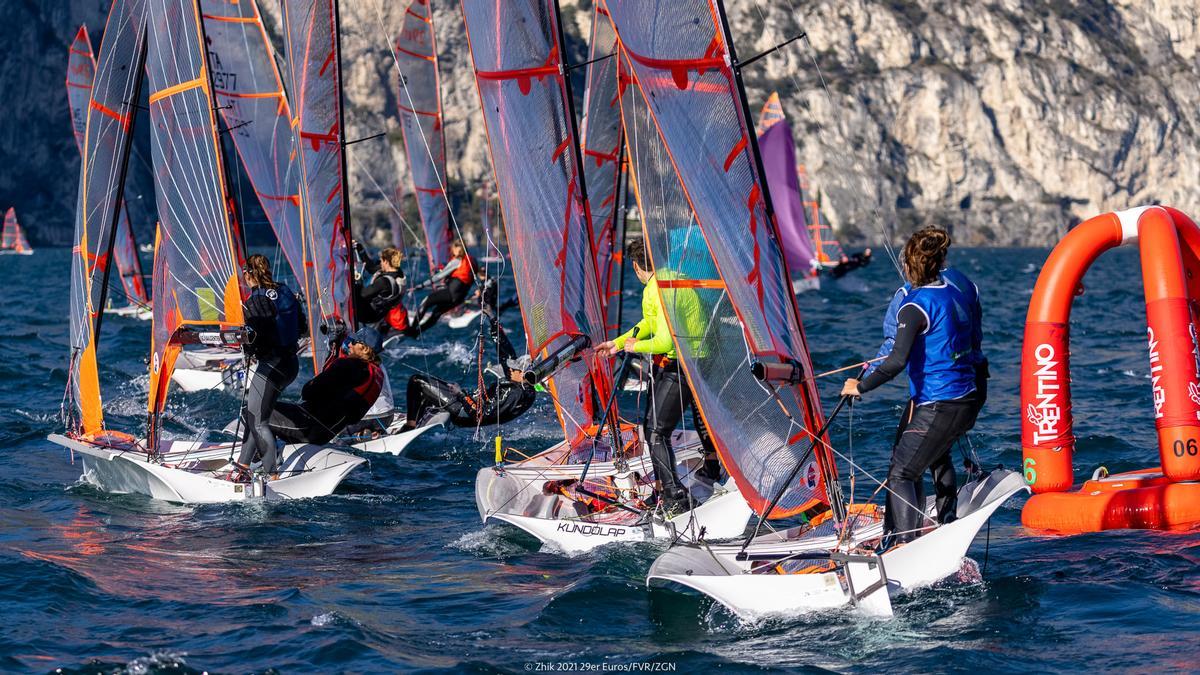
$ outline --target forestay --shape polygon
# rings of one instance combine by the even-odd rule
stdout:
[[[608,306],[610,299],[622,290],[613,287],[615,272],[621,264],[620,245],[618,228],[620,189],[623,139],[617,88],[616,38],[603,1],[598,0],[593,9],[593,22],[583,110],[584,114],[582,129],[584,153],[584,171],[589,194],[590,209],[602,310],[605,316],[609,316]]]
[[[295,160],[295,140],[290,127],[291,113],[278,67],[263,24],[257,1],[201,0],[205,30],[209,41],[214,95],[226,127],[259,201],[295,278],[302,280],[304,256],[301,234],[299,172],[291,168]]]
[[[68,427],[72,432],[90,435],[100,432],[104,427],[96,357],[99,324],[102,313],[114,228],[119,218],[122,189],[127,169],[132,130],[141,85],[145,46],[145,0],[116,0],[110,9],[87,107],[72,251],[70,319],[71,350],[69,380],[70,409]]]
[[[424,231],[431,273],[448,262],[451,237],[450,213],[445,193],[446,168],[437,45],[434,21],[429,0],[413,0],[405,14],[404,24],[395,42],[395,52],[400,78],[397,96],[400,120],[413,189]]]
[[[609,2],[608,7],[622,44],[622,61],[633,75],[621,96],[632,165],[657,274],[682,359],[724,463],[753,508],[761,513],[809,446],[822,419],[808,352],[782,252],[779,248],[753,153],[754,145],[721,16],[721,6],[707,0],[630,0]],[[816,454],[770,515],[781,517],[825,507],[825,479],[834,471],[825,446],[818,444]],[[759,382],[751,373],[755,363],[793,372],[801,384]],[[704,266],[706,249],[720,274]],[[684,194],[676,195],[672,180],[679,182]],[[665,194],[662,204],[652,201]]]
[[[217,330],[242,326],[241,291],[235,249],[226,209],[226,196],[203,29],[198,3],[173,0],[146,0],[149,43],[146,65],[158,212],[161,220],[155,255],[155,297],[149,395],[151,419],[150,448],[154,452],[158,415],[163,409],[174,364],[184,338],[182,329]]]
[[[292,104],[292,127],[299,154],[295,167],[299,174],[305,267],[302,286],[308,302],[309,324],[316,338],[323,330],[331,335],[340,327],[353,331],[354,321],[352,297],[353,275],[348,219],[345,200],[344,128],[342,113],[340,60],[338,54],[338,14],[336,0],[281,0],[287,66],[285,73]],[[314,368],[319,369],[328,357],[329,347],[327,340],[313,339]]]
[[[80,26],[69,49],[66,87],[72,118],[72,127],[77,146],[82,156],[84,150],[87,119],[96,67],[93,50],[86,26]],[[120,207],[113,253],[119,273],[125,296],[129,303],[148,306],[149,300],[135,238],[128,215],[127,206],[122,198]]]
[[[462,5],[514,273],[530,354],[546,354],[579,336],[586,336],[594,347],[604,340],[604,323],[601,311],[586,195],[569,92],[562,72],[561,43],[557,4],[552,0],[464,0]],[[580,441],[612,384],[607,362],[593,359],[589,354],[585,360],[572,363],[557,371],[549,384],[567,440]]]

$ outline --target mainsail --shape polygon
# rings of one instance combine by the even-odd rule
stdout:
[[[31,249],[25,237],[22,229],[17,219],[14,208],[10,206],[5,215],[2,232],[0,232],[0,250],[9,250],[17,252],[23,252]]]
[[[584,102],[582,131],[584,151],[584,169],[592,218],[591,223],[599,282],[602,310],[606,317],[611,315],[608,308],[610,298],[620,293],[621,288],[614,288],[614,273],[620,266],[622,258],[620,253],[623,218],[623,204],[620,204],[624,139],[622,133],[617,87],[617,59],[612,56],[616,47],[616,38],[603,1],[598,0],[594,7],[592,31]]]
[[[806,219],[804,199],[800,184],[792,130],[784,115],[778,93],[773,92],[764,106],[759,119],[758,140],[763,165],[775,216],[781,245],[790,269],[794,274],[805,275],[810,274],[814,266],[815,253]]]
[[[814,439],[819,444],[810,464],[784,493],[770,517],[782,517],[825,507],[833,466],[823,439],[812,438],[822,419],[804,334],[756,160],[754,140],[723,19],[723,6],[713,0],[685,3],[666,0],[614,0],[607,4],[621,43],[621,63],[628,66],[631,79],[621,92],[631,165],[658,281],[683,363],[723,462],[752,507],[761,514]],[[766,382],[755,378],[754,371],[764,374]]]
[[[398,105],[402,132],[414,191],[424,231],[431,273],[449,260],[449,246],[452,239],[449,206],[445,194],[446,166],[436,37],[432,11],[428,0],[413,0],[406,12],[403,26],[395,44],[395,54],[399,71]]]
[[[163,408],[176,357],[191,331],[236,328],[243,324],[240,287],[235,248],[226,209],[227,204],[205,38],[197,1],[146,0],[150,45],[146,62],[156,191],[160,226],[154,268],[155,299],[149,397],[151,451],[155,449],[157,418]]]
[[[145,36],[144,0],[116,0],[110,10],[96,66],[96,70],[87,110],[72,253],[70,319],[71,355],[69,380],[73,419],[67,423],[71,431],[90,436],[104,429],[96,357],[96,348],[106,292],[109,260],[113,245],[114,229],[122,211],[120,207],[132,138],[132,128],[141,86],[146,47]]]
[[[336,0],[281,0],[285,48],[287,59],[286,77],[292,105],[292,127],[299,153],[295,167],[299,173],[305,266],[302,286],[308,302],[309,324],[313,331],[333,333],[340,324],[353,331],[354,321],[352,298],[353,267],[350,255],[349,219],[345,197],[345,165],[340,63],[338,43],[338,12]],[[313,343],[314,367],[319,369],[330,353],[327,340],[315,339]]]
[[[84,151],[87,119],[96,69],[96,63],[86,26],[80,26],[69,49],[68,68],[66,83],[69,104],[71,111],[74,136],[81,155]],[[113,252],[126,298],[132,304],[148,306],[149,300],[137,246],[126,206],[122,199]]]
[[[543,0],[464,0],[462,4],[478,89],[489,138],[489,146],[530,354],[548,354],[581,335],[597,346],[604,338],[604,320],[601,312],[586,193],[569,89],[562,70],[561,32],[556,2]],[[598,400],[604,400],[611,385],[606,362],[590,359],[563,366],[549,383],[567,440],[577,442],[593,420]]]
[[[226,127],[261,205],[295,278],[302,280],[304,256],[301,227],[299,173],[292,168],[295,158],[295,138],[291,131],[291,114],[281,78],[256,0],[233,2],[226,0],[202,0],[205,33],[209,40],[209,57],[214,95]]]

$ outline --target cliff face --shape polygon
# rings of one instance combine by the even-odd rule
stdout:
[[[796,133],[799,152],[831,222],[850,242],[900,238],[922,223],[946,224],[963,243],[1041,245],[1053,243],[1071,222],[1102,212],[1155,201],[1197,209],[1200,145],[1197,138],[1200,7],[1190,0],[997,0],[974,2],[859,0],[745,0],[727,3],[740,57],[744,59],[806,31],[808,36],[746,68],[752,109],[778,89]],[[87,21],[98,47],[103,8],[93,1],[39,3],[28,0],[0,6],[0,16],[12,32],[0,62],[0,87],[10,94],[0,126],[0,202],[14,202],[36,240],[63,243],[69,238],[78,168],[62,87],[67,43],[79,21]],[[384,229],[397,208],[416,228],[406,169],[396,116],[397,72],[388,50],[408,3],[359,0],[342,3],[348,137],[386,136],[350,146],[349,164],[356,230]],[[479,218],[471,199],[491,172],[458,2],[434,0],[441,59],[449,179],[461,222],[468,228]],[[590,19],[589,0],[562,0],[572,60],[583,60]],[[273,31],[278,35],[278,10],[274,0],[260,0]]]

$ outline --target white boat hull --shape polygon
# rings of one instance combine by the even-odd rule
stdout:
[[[120,494],[140,494],[164,501],[189,504],[218,503],[256,499],[275,500],[309,498],[330,495],[354,468],[365,462],[362,458],[334,448],[314,445],[287,445],[281,451],[278,479],[235,484],[222,476],[218,470],[238,449],[237,443],[209,444],[191,441],[163,441],[169,446],[161,462],[148,461],[142,452],[108,447],[55,434],[47,437],[53,442],[80,454],[84,467],[83,479],[104,491]]]
[[[705,539],[728,539],[742,534],[753,512],[731,480],[724,485],[711,486],[695,477],[694,472],[700,463],[699,442],[693,431],[677,431],[673,438],[680,476],[694,497],[702,502],[697,508],[667,520],[650,513],[636,514],[620,511],[599,514],[579,513],[574,501],[556,494],[544,495],[542,487],[548,481],[579,478],[583,464],[562,462],[566,453],[565,442],[523,462],[480,469],[476,482],[476,501],[483,523],[504,523],[518,528],[537,538],[546,548],[569,553],[585,552],[607,544],[646,541],[662,538],[678,538],[682,541],[695,541],[702,532]],[[590,478],[613,476],[618,470],[612,461],[593,461],[587,473]],[[628,468],[644,477],[653,474],[648,452],[628,460]]]
[[[172,380],[181,390],[191,393],[211,390],[236,391],[239,386],[245,386],[246,379],[241,352],[218,348],[203,348],[199,349],[181,351],[176,361],[175,368],[172,373]]]
[[[467,328],[475,324],[482,311],[477,309],[467,310],[449,315],[446,322],[449,327],[456,330]]]
[[[774,616],[790,616],[854,604],[869,614],[891,616],[890,596],[941,581],[958,571],[973,539],[991,516],[1007,499],[1027,488],[1020,474],[997,470],[981,481],[967,484],[960,493],[958,520],[938,527],[905,545],[890,549],[880,556],[860,556],[873,561],[848,563],[844,570],[798,574],[763,573],[753,565],[805,553],[820,555],[838,547],[835,536],[789,538],[789,532],[759,536],[745,550],[752,558],[739,560],[740,545],[674,546],[656,560],[648,574],[647,583],[651,586],[695,591],[710,597],[744,619],[754,620]],[[877,539],[882,532],[881,524],[875,523],[857,530],[842,551]],[[858,594],[875,582],[886,581],[885,587],[860,599],[854,598],[845,577],[849,575]]]
[[[385,432],[377,438],[351,443],[351,447],[363,452],[392,454],[401,456],[415,440],[432,429],[444,426],[450,415],[442,413],[436,416],[423,425],[407,431],[400,430],[406,418],[402,416],[393,421]]]
[[[33,255],[34,251],[32,250],[25,250],[21,251],[11,250],[0,250],[0,255],[19,255],[28,256]]]
[[[119,316],[140,320],[147,321],[152,319],[153,315],[152,309],[149,306],[127,305],[121,307],[106,309],[105,314]]]

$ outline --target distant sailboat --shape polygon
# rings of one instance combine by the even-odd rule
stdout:
[[[819,289],[819,257],[810,232],[803,191],[808,186],[801,180],[795,154],[795,145],[790,125],[785,118],[778,93],[772,92],[760,114],[757,133],[765,174],[777,220],[781,247],[793,276],[792,284],[795,291]]]
[[[16,217],[15,209],[10,206],[5,215],[2,233],[0,233],[0,255],[32,255],[34,251],[30,246]]]

